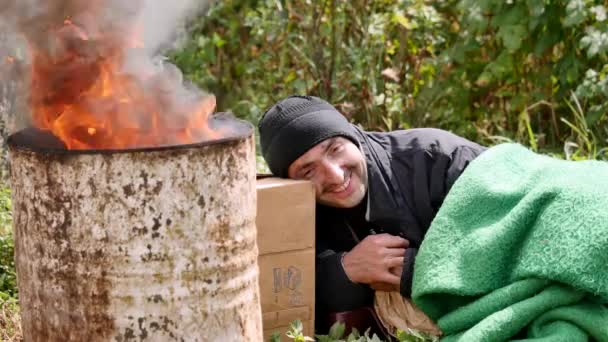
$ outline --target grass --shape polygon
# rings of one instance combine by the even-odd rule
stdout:
[[[23,340],[20,322],[19,309],[18,303],[16,299],[9,299],[11,300],[2,301],[0,304],[0,341],[12,342],[21,341]]]

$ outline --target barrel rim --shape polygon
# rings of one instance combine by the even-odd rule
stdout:
[[[31,134],[45,134],[54,138],[56,144],[61,142],[49,132],[45,132],[35,128],[29,127],[16,132],[10,135],[7,140],[8,146],[13,149],[38,153],[65,155],[102,155],[144,152],[169,151],[176,151],[230,143],[247,140],[253,135],[254,129],[253,125],[247,121],[235,118],[231,113],[214,113],[212,118],[220,122],[230,122],[229,124],[236,127],[235,132],[228,136],[218,139],[209,140],[188,144],[168,145],[119,149],[74,149],[70,150],[64,147],[52,146],[41,146],[37,143],[31,141]]]

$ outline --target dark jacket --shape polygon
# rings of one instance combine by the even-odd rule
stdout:
[[[366,157],[368,174],[368,190],[365,200],[355,209],[339,209],[317,206],[317,272],[317,321],[323,320],[323,315],[329,312],[352,310],[358,307],[371,304],[374,292],[367,286],[351,282],[346,275],[340,262],[341,254],[352,249],[358,241],[373,233],[387,233],[404,237],[411,242],[406,254],[401,281],[401,294],[410,297],[413,270],[416,253],[432,221],[450,188],[469,163],[483,151],[484,147],[448,132],[436,129],[412,129],[385,133],[357,131],[361,147]]]

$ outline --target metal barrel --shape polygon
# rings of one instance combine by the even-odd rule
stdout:
[[[119,151],[70,151],[48,148],[49,144],[30,144],[26,133],[18,133],[9,139],[14,225],[15,252],[24,341],[262,341],[262,329],[259,296],[255,218],[256,202],[255,179],[255,144],[250,126],[244,135],[203,144],[151,149]]]

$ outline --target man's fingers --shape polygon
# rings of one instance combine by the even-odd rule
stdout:
[[[404,248],[386,248],[386,255],[389,257],[402,257],[405,255],[406,249]]]
[[[386,265],[389,269],[392,268],[399,267],[403,266],[405,257],[395,257],[387,260]]]
[[[400,277],[398,277],[395,275],[389,272],[385,272],[387,273],[384,273],[379,281],[385,283],[394,285],[399,286],[401,281]]]
[[[409,247],[409,241],[401,237],[388,234],[384,233],[386,234],[382,234],[376,235],[376,236],[378,240],[377,240],[382,246],[390,248],[405,248]]]

